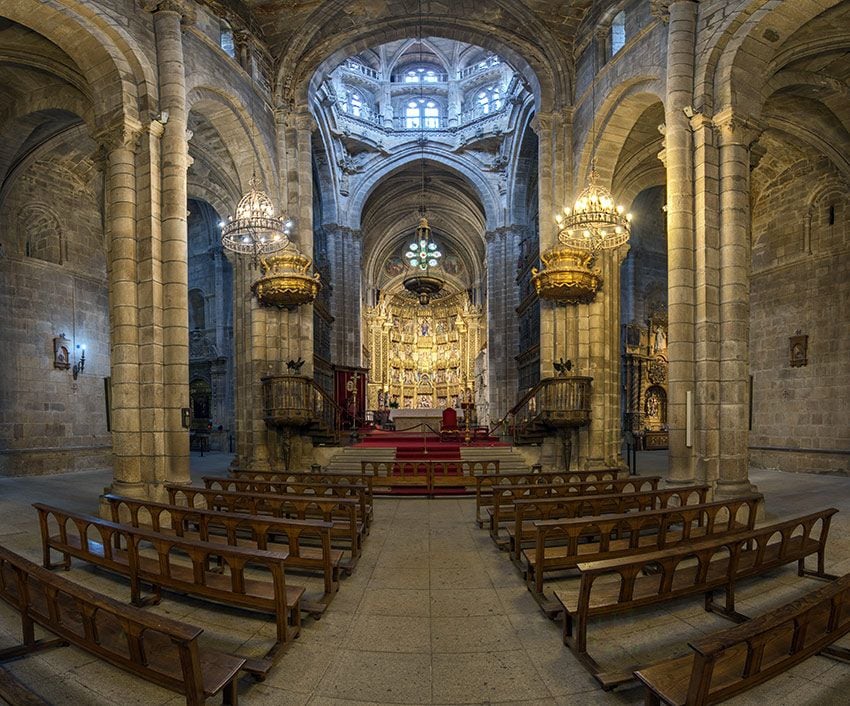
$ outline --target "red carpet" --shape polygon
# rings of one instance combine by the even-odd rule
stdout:
[[[407,464],[394,471],[394,475],[402,476],[413,472],[413,466],[406,465],[417,461],[454,461],[461,460],[462,437],[450,440],[441,440],[437,434],[427,433],[397,432],[378,430],[371,430],[365,433],[361,441],[353,445],[356,448],[395,448],[395,461]],[[468,445],[480,447],[511,446],[493,437],[480,437]],[[422,494],[424,488],[402,485],[393,487],[388,491],[394,494]],[[466,493],[466,489],[462,487],[443,486],[434,489],[434,494],[449,495]],[[441,467],[440,472],[446,476],[458,474],[460,469],[452,465]]]

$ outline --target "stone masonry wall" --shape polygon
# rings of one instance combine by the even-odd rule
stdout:
[[[850,230],[850,200],[847,187],[823,160],[799,159],[774,178],[764,189],[753,210],[753,273],[751,295],[750,361],[753,380],[753,411],[750,444],[751,465],[758,467],[775,467],[788,471],[850,473],[850,400],[845,393],[850,387]],[[808,335],[807,364],[792,367],[789,336]]]
[[[0,205],[0,353],[6,369],[0,381],[0,475],[34,475],[111,467],[111,437],[108,431],[104,380],[109,374],[108,299],[102,218],[97,205],[101,201],[100,176],[88,157],[95,147],[86,137],[63,142],[40,154],[17,174],[15,182]],[[71,363],[76,362],[76,345],[86,345],[85,369],[75,382],[70,370],[54,368],[53,338],[62,334],[71,341]]]

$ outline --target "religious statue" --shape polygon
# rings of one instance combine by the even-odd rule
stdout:
[[[667,341],[666,340],[666,333],[664,329],[661,325],[656,325],[654,329],[654,352],[657,353],[661,351],[666,348]]]

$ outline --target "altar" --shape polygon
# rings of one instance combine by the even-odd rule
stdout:
[[[432,428],[434,432],[439,433],[442,420],[442,410],[431,408],[396,408],[390,410],[390,421],[394,423],[396,431],[407,431],[414,430],[420,432],[426,432],[431,431],[423,425],[428,425]]]

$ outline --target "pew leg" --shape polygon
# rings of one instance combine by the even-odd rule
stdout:
[[[226,706],[238,706],[238,685],[236,676],[234,676],[228,684],[224,688],[222,694],[222,703]]]
[[[817,570],[815,571],[809,570],[805,568],[805,558],[798,559],[798,575],[802,577],[803,576],[830,581],[837,580],[838,576],[834,574],[827,573],[825,570],[825,562],[824,549],[818,550],[817,559]]]
[[[646,688],[645,693],[644,702],[645,706],[660,706],[660,699],[657,694],[648,688]]]
[[[704,594],[705,606],[705,611],[715,613],[732,621],[738,623],[742,623],[748,621],[749,617],[736,611],[735,606],[734,587],[728,586],[725,589],[725,604],[720,606],[714,602],[713,597],[714,591],[709,591]]]

